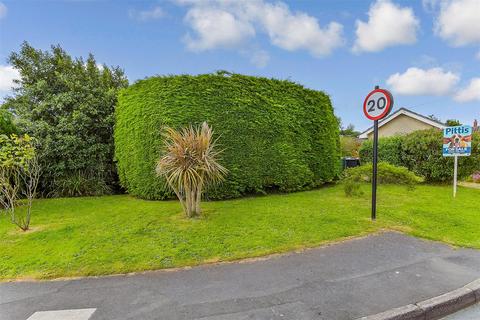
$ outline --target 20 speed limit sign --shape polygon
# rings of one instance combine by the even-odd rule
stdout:
[[[392,94],[388,91],[384,89],[375,89],[369,93],[365,99],[363,106],[364,115],[371,120],[379,120],[387,116],[390,112],[392,108],[393,104],[393,98]]]

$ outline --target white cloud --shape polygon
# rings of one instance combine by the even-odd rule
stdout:
[[[444,0],[440,6],[440,11],[435,24],[435,32],[442,38],[450,43],[454,46],[461,46],[471,44],[480,43],[480,0]]]
[[[371,52],[380,51],[387,47],[398,45],[406,45],[415,43],[417,39],[416,36],[417,29],[419,28],[419,21],[416,17],[412,9],[408,7],[401,7],[388,0],[377,0],[370,8],[368,14],[369,18],[367,23],[359,20],[356,21],[356,34],[357,38],[353,48],[353,52],[360,52],[364,51]]]
[[[441,96],[450,94],[460,79],[458,75],[451,72],[447,72],[440,68],[422,69],[413,67],[406,70],[403,74],[397,73],[392,75],[387,79],[387,83],[395,93],[403,95],[432,95]]]
[[[266,3],[260,11],[259,20],[267,32],[272,43],[281,48],[291,51],[302,49],[306,50],[314,56],[318,57],[328,55],[336,48],[344,44],[343,35],[343,27],[341,24],[334,22],[329,23],[327,27],[321,28],[317,19],[305,13],[300,12],[292,13],[284,3],[268,4]]]
[[[157,6],[149,10],[138,11],[136,10],[130,10],[129,13],[130,18],[135,19],[141,21],[146,21],[158,19],[164,17],[165,13],[163,9],[161,7]]]
[[[7,8],[3,2],[0,2],[0,19],[4,18],[6,15],[8,10],[7,9]]]
[[[189,49],[193,51],[202,51],[217,48],[229,48],[238,47],[251,37],[255,36],[255,30],[249,21],[240,19],[232,13],[220,8],[214,8],[206,6],[192,7],[186,15],[185,20],[189,25],[195,34],[195,37],[188,34],[185,37],[185,41]]]
[[[12,66],[4,65],[0,65],[0,92],[9,92],[15,85],[16,84],[12,81],[19,78],[20,80],[20,75],[17,69],[13,68]]]
[[[265,67],[268,63],[270,59],[269,53],[263,50],[257,50],[251,53],[250,54],[250,62],[256,66],[260,68],[261,68]]]
[[[471,79],[469,84],[466,88],[459,90],[455,96],[454,97],[455,100],[459,102],[463,102],[480,101],[480,78],[475,78]]]
[[[292,51],[297,50],[305,50],[317,57],[327,55],[344,43],[343,34],[343,26],[335,22],[331,22],[325,27],[321,26],[316,18],[302,12],[292,12],[287,5],[281,2],[269,3],[262,0],[239,1],[225,0],[196,1],[188,0],[177,0],[178,3],[189,6],[185,20],[194,35],[188,33],[185,39],[188,48],[195,51],[199,51],[217,48],[241,48],[247,41],[252,39],[259,33],[265,33],[272,44],[286,50]]]

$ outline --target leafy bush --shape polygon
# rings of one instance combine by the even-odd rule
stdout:
[[[160,130],[164,125],[176,129],[190,125],[197,125],[207,121],[215,130],[219,137],[218,142],[219,148],[224,150],[220,161],[229,171],[226,181],[208,193],[210,199],[232,198],[251,193],[264,193],[270,190],[291,191],[314,187],[335,179],[338,175],[339,144],[338,125],[328,96],[321,92],[307,89],[289,81],[278,80],[221,72],[214,74],[154,77],[139,81],[119,94],[119,104],[116,110],[115,147],[120,181],[130,194],[149,199],[163,199],[171,197],[171,192],[162,187],[165,183],[156,177],[154,169],[164,142]]]
[[[5,109],[1,108],[0,109],[0,134],[4,134],[8,136],[12,134],[16,134],[19,132],[18,131],[14,123],[12,114]]]
[[[427,130],[417,131],[407,135],[379,139],[379,160],[384,161],[396,165],[404,166],[418,175],[424,177],[427,182],[442,182],[451,181],[453,176],[453,157],[442,157],[442,131],[435,129]],[[459,157],[458,174],[459,178],[465,178],[469,176],[474,172],[480,170],[480,133],[474,133],[472,144],[472,156],[468,157]],[[362,163],[367,163],[371,162],[372,156],[372,141],[365,141],[360,150],[360,156]]]
[[[65,177],[56,178],[53,182],[53,187],[51,193],[47,196],[56,197],[66,197],[89,196],[96,196],[109,194],[113,193],[111,187],[105,182],[105,178],[85,171],[78,171]]]
[[[76,179],[78,172],[89,172],[104,179],[104,183],[111,187],[119,184],[113,160],[114,151],[113,138],[114,112],[118,90],[129,84],[122,70],[117,67],[99,66],[91,54],[85,61],[81,58],[73,58],[59,46],[54,46],[48,51],[37,50],[25,42],[18,52],[13,52],[9,57],[8,62],[19,71],[20,76],[13,96],[6,99],[5,106],[14,111],[18,118],[19,129],[36,137],[40,143],[38,151],[42,161],[43,173],[41,189],[44,194],[57,193],[58,189],[54,181]],[[90,190],[89,194],[98,190]]]
[[[443,135],[441,131],[435,130],[423,131],[415,132],[406,136],[402,144],[402,156],[404,165],[416,173],[425,177],[426,181],[439,182],[452,181],[454,170],[454,161],[453,157],[442,157],[442,143]],[[472,146],[472,156],[466,157],[459,157],[458,170],[458,177],[463,178],[467,177],[480,168],[480,134],[476,133],[473,137]]]
[[[378,183],[383,184],[393,184],[414,185],[419,183],[423,181],[423,179],[407,169],[408,168],[395,166],[385,162],[379,162],[378,165],[378,172],[377,179]],[[345,170],[344,175],[344,181],[365,182],[371,182],[373,169],[372,164],[369,164]]]
[[[401,145],[403,140],[403,136],[394,136],[392,137],[387,137],[379,138],[378,151],[378,159],[381,163],[383,161],[398,166],[402,166],[402,160]],[[373,156],[373,140],[366,140],[359,149],[359,153],[362,163],[368,163],[372,162]]]

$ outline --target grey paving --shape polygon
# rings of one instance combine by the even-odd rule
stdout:
[[[0,284],[0,320],[24,320],[37,311],[97,308],[91,319],[195,319],[207,320],[274,319],[340,319],[354,319],[427,299],[461,287],[480,277],[480,252],[475,250],[457,249],[435,242],[426,241],[396,233],[386,233],[335,245],[253,262],[205,266],[173,272],[161,271],[135,275],[80,279],[67,281],[6,283]]]
[[[480,304],[471,307],[454,314],[447,317],[443,318],[443,320],[476,320],[480,319]]]

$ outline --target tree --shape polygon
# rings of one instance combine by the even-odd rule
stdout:
[[[213,141],[213,131],[205,121],[201,127],[195,128],[191,126],[178,131],[171,128],[166,128],[164,133],[165,143],[165,150],[163,155],[158,162],[156,169],[158,175],[164,177],[168,185],[174,192],[178,198],[187,217],[192,217],[199,216],[201,212],[200,203],[204,189],[223,180],[227,172],[226,168],[219,164],[218,159],[220,151],[216,151],[215,141]]]
[[[18,226],[22,231],[28,231],[30,224],[32,204],[36,194],[41,172],[37,154],[34,146],[35,140],[28,135],[20,136],[13,134],[10,136],[4,135],[0,135],[0,204],[10,217],[12,223]],[[25,214],[19,214],[15,209],[20,205],[25,205]]]
[[[359,151],[361,144],[361,140],[355,137],[349,136],[340,136],[340,149],[342,157],[359,157]]]
[[[433,120],[437,122],[441,122],[439,123],[443,122],[437,117],[433,114],[429,115],[428,114],[428,119],[429,117],[432,121]]]
[[[359,137],[357,136],[361,133],[357,131],[356,132],[354,125],[352,124],[350,124],[345,128],[342,127],[340,131],[340,135],[342,136]]]
[[[50,51],[37,50],[24,41],[19,52],[13,52],[9,57],[9,63],[19,71],[20,75],[13,97],[7,98],[5,105],[18,116],[17,126],[23,131],[36,137],[41,143],[38,151],[42,160],[44,171],[41,188],[43,192],[55,195],[73,194],[78,193],[74,188],[78,175],[90,182],[82,185],[90,190],[82,190],[84,194],[94,194],[110,190],[116,186],[117,181],[116,170],[113,161],[114,150],[113,141],[114,110],[119,89],[127,86],[128,82],[122,70],[118,67],[99,66],[91,53],[85,61],[81,58],[72,58],[59,46],[52,46]]]
[[[5,107],[1,106],[0,109],[0,134],[2,134],[9,135],[14,133],[18,133],[18,131],[14,123],[13,116]]]
[[[460,126],[462,125],[460,121],[455,119],[449,119],[445,122],[446,126]]]

